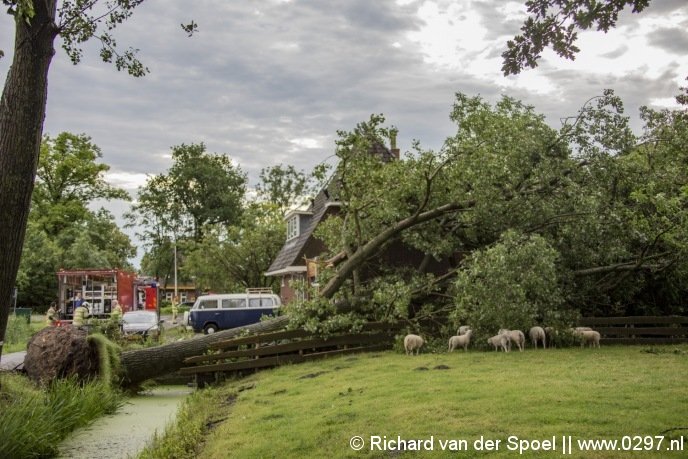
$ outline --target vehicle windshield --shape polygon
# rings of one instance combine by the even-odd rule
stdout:
[[[131,324],[155,324],[157,321],[157,315],[154,313],[144,313],[138,312],[136,313],[128,313],[124,314],[123,318],[124,322]]]

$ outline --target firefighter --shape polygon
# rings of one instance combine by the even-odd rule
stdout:
[[[46,322],[48,326],[51,326],[55,324],[57,316],[57,312],[55,307],[55,303],[53,301],[47,311],[46,316]]]
[[[173,298],[171,306],[172,310],[172,320],[175,325],[177,323],[178,307],[178,297],[173,297]]]
[[[91,305],[87,302],[84,302],[74,310],[72,326],[73,325],[77,327],[81,327],[85,325],[85,320],[90,314],[88,307]]]
[[[122,309],[117,300],[113,300],[111,313],[110,318],[114,323],[119,324],[122,318],[123,313]]]

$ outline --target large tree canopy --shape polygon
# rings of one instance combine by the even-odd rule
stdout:
[[[341,212],[324,223],[317,232],[331,250],[327,257],[343,252],[346,256],[336,267],[322,272],[320,298],[290,311],[299,323],[314,327],[313,319],[340,325],[353,317],[332,316],[334,310],[327,299],[338,298],[369,317],[392,318],[445,314],[454,308],[453,296],[466,314],[484,314],[477,302],[480,295],[470,283],[481,281],[490,289],[490,309],[508,311],[510,305],[527,313],[530,321],[556,317],[559,322],[573,314],[678,313],[686,311],[688,228],[685,157],[686,111],[655,111],[644,108],[641,114],[647,128],[640,139],[632,134],[620,100],[609,90],[603,96],[589,100],[577,116],[566,120],[559,131],[550,128],[534,109],[507,97],[492,106],[480,98],[458,94],[451,116],[458,128],[439,152],[423,150],[419,145],[401,161],[385,162],[370,154],[371,146],[384,141],[391,131],[382,127],[383,118],[377,116],[348,133],[341,133],[337,151],[340,161],[336,174]],[[538,251],[549,256],[540,269],[541,283],[523,275],[538,265],[532,258]],[[421,257],[407,256],[405,261],[387,260],[390,248],[423,253]],[[443,271],[426,269],[434,262],[444,266]],[[466,280],[458,284],[446,281],[456,276]],[[499,258],[501,252],[510,256],[508,262]]]
[[[174,254],[177,250],[178,264],[183,267],[185,258],[192,247],[215,237],[215,228],[240,227],[246,188],[246,176],[238,165],[234,164],[227,155],[206,153],[205,144],[199,143],[172,147],[172,166],[164,173],[150,177],[138,193],[138,198],[127,214],[128,225],[137,227],[139,236],[146,246],[146,253],[142,262],[142,271],[162,280],[171,278],[174,270]],[[186,280],[198,273],[182,270]]]
[[[96,161],[102,158],[102,153],[98,147],[92,143],[90,137],[63,132],[53,139],[46,135],[42,143],[36,182],[32,198],[32,205],[38,220],[47,233],[54,236],[73,222],[84,219],[89,211],[87,205],[97,199],[120,199],[129,200],[129,196],[125,191],[113,187],[105,181],[104,175],[109,169],[109,165]]]

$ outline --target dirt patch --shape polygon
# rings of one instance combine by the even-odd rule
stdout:
[[[449,370],[450,368],[449,366],[445,365],[438,365],[433,368],[435,370]]]
[[[209,432],[213,430],[221,423],[228,419],[228,417],[224,417],[224,418],[209,421],[205,423],[205,428],[207,432]]]
[[[99,369],[97,348],[87,340],[87,332],[71,326],[65,327],[46,327],[35,334],[30,340],[27,346],[27,352],[24,362],[24,368],[29,378],[37,382],[46,383],[54,379],[75,376],[80,380],[86,380],[97,375]]]
[[[426,367],[418,367],[413,370],[415,371],[427,371],[430,369]]]
[[[326,371],[320,371],[318,372],[312,373],[304,375],[298,378],[299,379],[309,379],[317,377],[323,374],[329,373]]]

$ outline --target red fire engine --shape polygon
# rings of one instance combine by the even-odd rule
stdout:
[[[59,286],[58,301],[59,309],[62,319],[71,319],[76,304],[79,300],[89,303],[90,315],[97,317],[106,317],[110,314],[113,301],[116,299],[124,312],[137,309],[158,310],[158,291],[156,282],[138,277],[135,273],[117,269],[82,269],[78,270],[61,270],[57,272]]]

